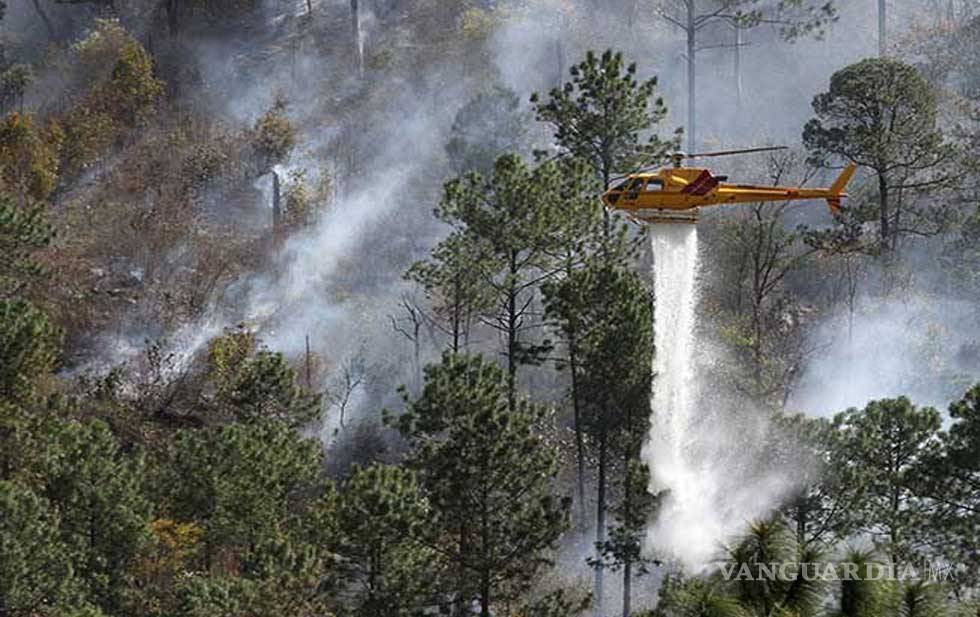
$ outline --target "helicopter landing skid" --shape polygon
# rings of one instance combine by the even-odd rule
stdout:
[[[639,221],[651,224],[674,223],[697,224],[699,213],[697,208],[693,208],[686,210],[650,209],[637,210],[630,216]]]

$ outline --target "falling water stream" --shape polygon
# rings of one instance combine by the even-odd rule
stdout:
[[[676,561],[697,572],[717,557],[720,546],[742,530],[747,522],[765,515],[794,484],[786,469],[774,465],[765,447],[766,419],[746,408],[739,409],[733,398],[725,392],[709,347],[697,339],[695,325],[697,301],[698,241],[696,224],[653,224],[650,231],[654,259],[655,331],[654,383],[651,404],[651,429],[642,454],[651,471],[651,493],[667,492],[647,535],[646,549],[658,557]],[[712,387],[711,392],[699,392],[699,384]]]
[[[707,538],[716,537],[716,530],[706,529],[703,513],[709,505],[703,483],[706,479],[696,464],[694,452],[694,381],[693,361],[695,350],[694,320],[697,300],[696,285],[698,250],[697,226],[688,224],[657,224],[649,226],[654,259],[655,329],[654,385],[650,436],[644,448],[644,457],[651,470],[651,490],[655,493],[665,490],[669,492],[648,540],[658,552],[682,558],[711,549],[703,546]]]

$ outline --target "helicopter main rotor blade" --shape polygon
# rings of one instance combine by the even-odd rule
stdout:
[[[690,159],[742,154],[761,152],[784,150],[789,148],[786,146],[772,146],[770,147],[761,147],[755,148],[720,151],[698,153],[685,155],[684,158]]]

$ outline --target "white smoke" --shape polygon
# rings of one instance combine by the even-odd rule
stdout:
[[[853,315],[845,308],[830,315],[810,336],[821,349],[804,369],[800,384],[789,401],[789,408],[815,415],[831,415],[851,407],[863,407],[870,400],[907,396],[917,404],[944,408],[970,386],[977,372],[975,305],[930,294],[917,293],[903,297],[859,298]]]

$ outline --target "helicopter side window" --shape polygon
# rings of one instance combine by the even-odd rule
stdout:
[[[645,192],[652,192],[661,191],[663,188],[663,181],[659,179],[649,179],[646,186]]]

